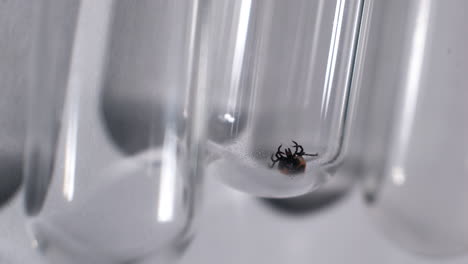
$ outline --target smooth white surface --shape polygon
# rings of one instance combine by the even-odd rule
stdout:
[[[182,264],[212,264],[216,263],[235,264],[241,263],[280,264],[286,263],[303,264],[313,263],[328,264],[362,263],[397,264],[403,263],[414,264],[438,263],[443,264],[468,264],[468,258],[463,258],[444,260],[432,260],[408,254],[386,240],[374,226],[369,218],[360,193],[356,191],[330,207],[305,216],[296,217],[282,214],[265,205],[265,203],[229,188],[216,181],[207,180],[205,203],[200,221],[201,225],[197,236],[181,261]],[[18,201],[9,208],[4,208],[0,216],[0,260],[12,260],[12,264],[22,263],[41,264],[33,250],[27,250],[32,244],[28,239],[22,224],[22,218]]]

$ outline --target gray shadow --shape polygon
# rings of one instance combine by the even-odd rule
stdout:
[[[21,155],[17,154],[6,154],[4,153],[0,155],[0,208],[6,205],[16,193],[17,193],[21,186],[23,181],[22,172],[22,159]]]

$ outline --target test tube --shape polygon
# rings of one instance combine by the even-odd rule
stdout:
[[[468,210],[466,203],[468,196],[468,110],[466,103],[468,96],[466,72],[468,65],[466,16],[463,11],[468,7],[467,2],[419,0],[404,2],[386,2],[380,28],[382,38],[376,50],[374,66],[376,79],[371,84],[372,92],[369,96],[368,119],[364,154],[365,196],[371,217],[386,237],[404,250],[433,259],[450,258],[468,254]]]
[[[0,2],[0,33],[1,37],[0,42],[0,130],[0,263],[11,264],[38,263],[39,255],[31,249],[25,226],[25,218],[23,213],[22,192],[23,183],[22,166],[24,141],[26,136],[25,124],[27,104],[26,96],[27,84],[27,75],[25,71],[29,64],[31,32],[30,25],[33,20],[32,6],[36,3],[30,2]]]
[[[206,57],[208,95],[206,99],[207,113],[206,118],[209,155],[207,166],[207,174],[218,178],[230,186],[255,196],[277,198],[297,196],[317,189],[331,176],[344,155],[351,112],[351,102],[356,89],[350,87],[363,2],[359,0],[320,0],[314,1],[304,0],[282,1],[236,0],[232,1],[212,1],[206,32]]]
[[[185,0],[102,1],[86,0],[79,1],[43,0],[38,11],[41,18],[37,24],[36,55],[30,99],[31,103],[25,170],[26,178],[25,207],[35,247],[52,263],[153,263],[157,261],[169,263],[181,254],[191,239],[200,183],[197,162],[201,135],[191,124],[197,93],[192,78],[199,13],[204,11],[202,2]]]

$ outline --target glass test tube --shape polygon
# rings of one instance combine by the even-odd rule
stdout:
[[[26,172],[27,183],[25,205],[35,244],[42,254],[53,263],[153,263],[158,260],[167,262],[182,252],[191,237],[199,183],[197,161],[201,134],[190,124],[197,92],[192,89],[192,62],[196,56],[194,45],[201,2],[185,0],[101,1],[87,0],[77,1],[45,0],[41,6],[36,42],[35,81],[32,85]]]
[[[24,142],[26,135],[25,123],[27,108],[27,83],[28,79],[24,69],[28,68],[31,45],[31,32],[30,26],[33,19],[33,8],[36,4],[32,2],[7,1],[9,2],[0,2],[0,46],[0,148],[0,264],[14,264],[33,263],[38,264],[39,257],[36,251],[31,249],[29,238],[26,231],[22,199],[23,182],[22,167]]]
[[[408,251],[433,258],[452,257],[468,253],[468,209],[466,205],[468,197],[468,110],[466,104],[468,96],[466,73],[468,68],[467,35],[465,11],[468,3],[457,1],[445,1],[419,0],[407,2],[388,2],[381,29],[382,43],[376,55],[376,79],[368,110],[369,123],[366,148],[364,154],[366,198],[371,216],[387,237]]]
[[[347,125],[350,115],[350,98],[356,89],[350,89],[353,64],[363,2],[358,0],[314,1],[304,0],[280,1],[237,0],[233,1],[213,1],[206,35],[207,51],[208,95],[205,102],[209,109],[205,120],[208,133],[208,147],[210,154],[207,169],[207,174],[216,176],[232,187],[251,194],[264,197],[290,197],[300,195],[316,189],[333,173],[333,169],[343,157],[347,135]]]

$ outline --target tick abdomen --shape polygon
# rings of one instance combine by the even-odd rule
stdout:
[[[291,159],[279,161],[278,165],[278,169],[284,174],[289,175],[294,174],[298,174],[304,172],[306,167],[306,163],[304,159],[300,156],[297,156]]]

